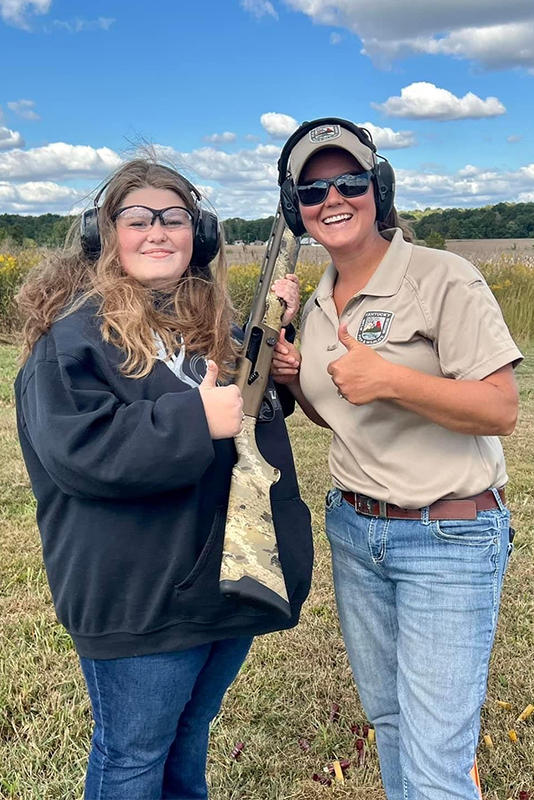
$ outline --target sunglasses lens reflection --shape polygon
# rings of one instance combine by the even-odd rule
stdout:
[[[297,185],[297,192],[299,200],[302,205],[315,205],[324,202],[329,192],[330,186],[334,185],[340,194],[347,198],[352,198],[364,195],[367,191],[372,177],[370,172],[365,172],[361,173],[345,173],[337,176],[331,179],[319,179],[309,184]]]
[[[347,174],[339,176],[336,180],[335,186],[341,194],[346,197],[356,197],[365,194],[369,185],[369,177],[366,172],[359,174]]]
[[[323,202],[327,195],[329,187],[326,181],[317,181],[312,184],[304,186],[298,186],[297,191],[300,202],[304,205],[314,205]]]

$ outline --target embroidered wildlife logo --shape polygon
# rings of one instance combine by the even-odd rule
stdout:
[[[323,141],[337,139],[340,135],[340,127],[337,125],[323,125],[311,130],[309,134],[310,141],[317,143]]]
[[[358,341],[365,344],[377,344],[385,340],[389,332],[394,313],[386,311],[367,311],[364,315],[358,331],[357,338]]]

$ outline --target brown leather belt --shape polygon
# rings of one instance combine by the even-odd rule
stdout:
[[[492,491],[488,490],[475,496],[463,499],[453,500],[438,500],[429,506],[429,520],[448,519],[476,519],[478,511],[493,509],[498,507],[497,501]],[[385,518],[400,519],[421,519],[423,509],[407,509],[358,494],[342,491],[342,497],[355,507],[356,511],[361,514]],[[498,493],[503,504],[505,504],[505,489],[498,489]]]

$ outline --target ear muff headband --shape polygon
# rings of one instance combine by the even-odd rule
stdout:
[[[297,236],[301,236],[306,232],[300,212],[298,199],[293,178],[289,172],[289,162],[291,153],[296,144],[313,129],[322,125],[338,125],[354,134],[365,145],[376,155],[376,147],[368,131],[345,119],[330,117],[303,123],[289,138],[283,148],[278,163],[278,182],[281,189],[281,202],[283,214],[289,228]],[[373,185],[378,221],[384,221],[388,216],[393,208],[395,189],[395,177],[393,169],[388,161],[381,156],[376,156],[381,160],[377,162],[373,170]]]
[[[194,199],[196,207],[194,217],[193,249],[191,263],[194,273],[201,277],[210,278],[208,266],[219,252],[221,237],[219,221],[215,214],[200,207],[201,195],[194,185],[180,175]],[[80,234],[82,250],[85,256],[91,260],[95,260],[100,256],[101,248],[101,240],[99,228],[99,207],[98,203],[110,182],[109,180],[100,190],[94,200],[93,207],[82,213]]]

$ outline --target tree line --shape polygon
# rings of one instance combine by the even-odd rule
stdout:
[[[534,203],[501,203],[480,208],[456,209],[426,209],[422,211],[401,212],[401,216],[410,222],[418,239],[425,240],[432,234],[440,234],[447,239],[526,238],[534,238]],[[6,239],[18,246],[60,246],[64,242],[68,229],[76,218],[50,214],[35,216],[26,216],[11,214],[0,214],[0,243]],[[274,217],[246,220],[236,217],[223,221],[226,242],[230,244],[264,242],[268,239]]]
[[[423,240],[433,233],[437,233],[449,239],[528,238],[534,238],[534,203],[503,203],[479,208],[457,209],[427,209],[423,212],[402,212],[401,216],[410,222],[418,238]]]
[[[69,229],[77,217],[71,216],[62,216],[54,214],[46,214],[38,216],[25,216],[13,214],[0,214],[0,243],[7,238],[14,244],[21,246],[28,245],[47,246],[54,247],[62,245]],[[238,242],[245,244],[252,244],[256,242],[264,242],[268,239],[273,222],[274,216],[253,220],[245,220],[237,217],[228,219],[223,222],[225,240],[230,244]]]

